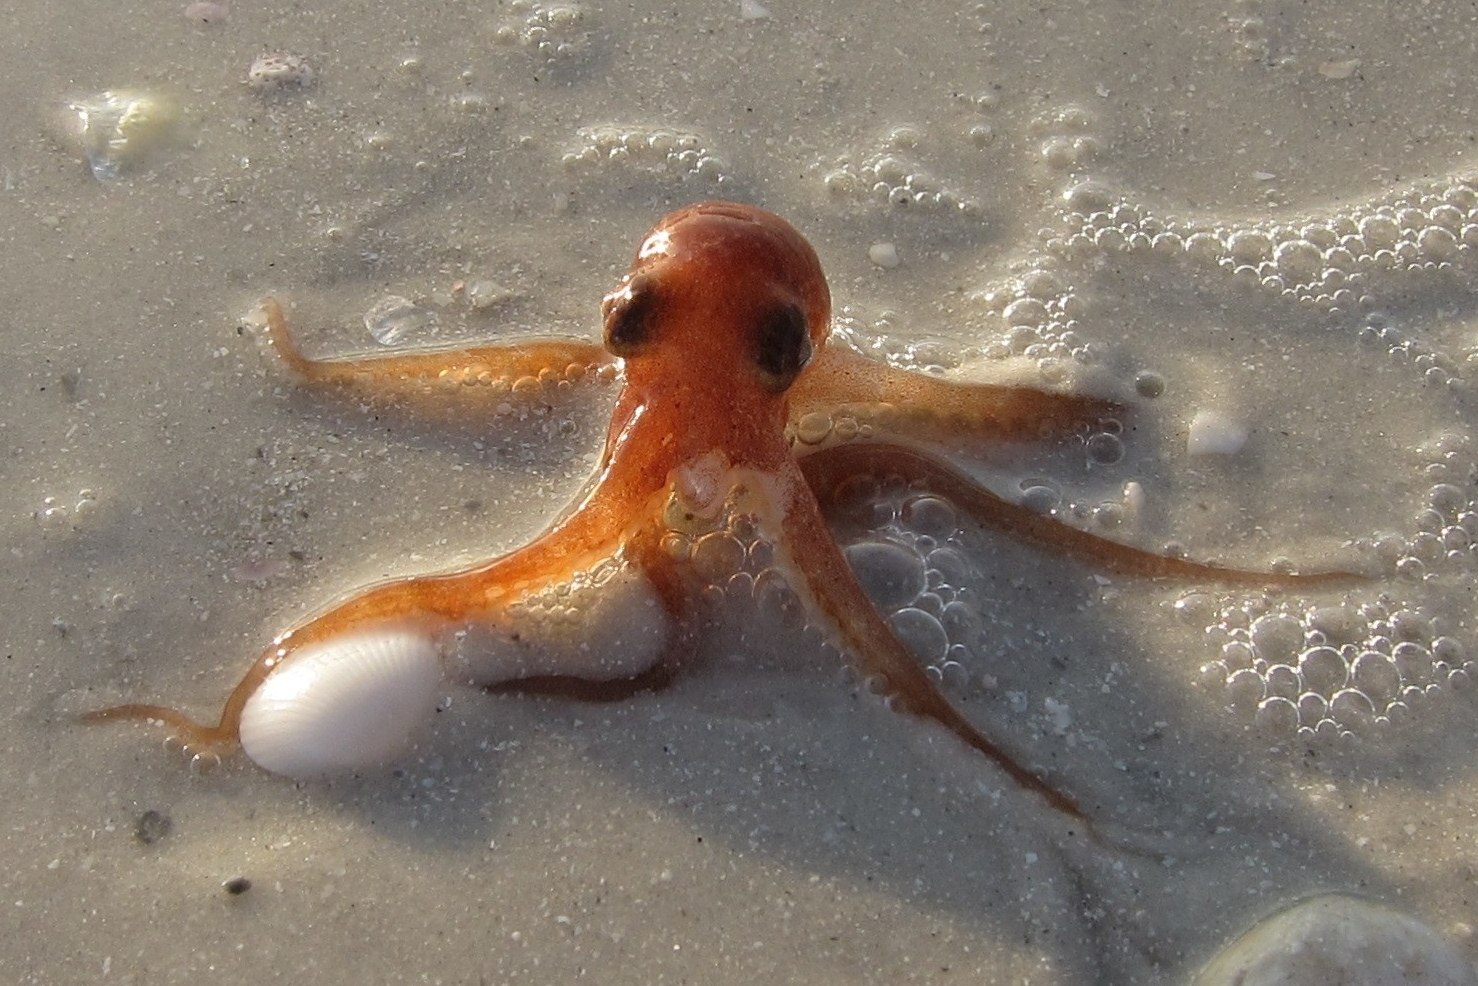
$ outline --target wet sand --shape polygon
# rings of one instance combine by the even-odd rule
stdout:
[[[7,100],[0,219],[7,238],[4,517],[11,561],[3,608],[6,780],[0,971],[9,982],[258,982],[307,975],[319,982],[1185,983],[1229,939],[1263,916],[1316,893],[1352,893],[1420,919],[1474,957],[1473,539],[1477,538],[1473,387],[1478,361],[1478,158],[1470,109],[1478,31],[1465,4],[1427,3],[1393,22],[1369,4],[926,5],[419,5],[401,12],[345,2],[231,10],[203,26],[178,7],[23,6],[11,12],[0,69]],[[940,730],[887,711],[782,632],[721,635],[672,690],[607,706],[485,695],[452,689],[415,754],[386,771],[299,786],[234,762],[199,777],[144,727],[81,727],[74,712],[122,700],[165,700],[209,716],[271,634],[370,581],[483,559],[524,542],[555,516],[595,462],[610,391],[448,423],[296,391],[240,327],[264,295],[286,298],[303,347],[324,355],[378,348],[361,316],[390,295],[441,313],[400,341],[417,346],[529,333],[596,334],[599,302],[652,222],[669,207],[713,196],[752,201],[787,216],[812,239],[830,276],[840,329],[902,364],[982,376],[1025,362],[1046,381],[1084,372],[1135,402],[1125,422],[1070,442],[953,449],[998,491],[1051,497],[1072,521],[1143,547],[1247,566],[1360,567],[1369,583],[1300,593],[1146,583],[1110,576],[968,525],[953,535],[982,624],[948,687],[965,713],[1088,807],[1114,845],[1095,845]],[[134,90],[179,108],[174,125],[131,130],[117,178],[96,179],[72,109],[108,90]],[[306,59],[313,84],[265,92],[245,84],[254,58],[276,51]],[[1188,434],[1199,411],[1214,428],[1233,451],[1191,455]]]

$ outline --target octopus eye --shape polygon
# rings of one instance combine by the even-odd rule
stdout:
[[[658,305],[655,288],[650,278],[639,275],[630,279],[605,297],[603,304],[604,342],[606,349],[614,355],[621,357],[630,357],[639,351],[651,338],[657,325]]]
[[[812,357],[812,348],[804,313],[796,304],[786,304],[765,313],[757,323],[754,341],[754,359],[766,388],[777,394],[787,389]]]

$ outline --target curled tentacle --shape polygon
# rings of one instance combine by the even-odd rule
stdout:
[[[834,504],[856,477],[899,477],[927,488],[949,500],[981,522],[1015,538],[1067,555],[1106,571],[1129,576],[1265,586],[1312,586],[1362,580],[1366,576],[1346,571],[1296,573],[1242,570],[1153,553],[1079,529],[1024,505],[1005,500],[947,462],[924,451],[892,443],[873,442],[848,444],[817,450],[800,458],[800,468],[823,506]]]

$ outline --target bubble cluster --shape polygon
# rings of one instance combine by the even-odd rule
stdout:
[[[891,129],[884,136],[877,150],[858,159],[853,155],[844,155],[836,159],[823,175],[823,183],[835,196],[867,200],[898,207],[937,209],[976,217],[983,212],[979,202],[950,188],[919,165],[914,155],[920,142],[924,139],[922,132],[913,127],[899,126]]]
[[[1358,539],[1354,544],[1369,556],[1373,556],[1382,569],[1408,582],[1433,582],[1445,575],[1473,576],[1478,570],[1478,464],[1469,439],[1457,433],[1446,433],[1418,450],[1428,461],[1421,474],[1431,485],[1427,488],[1408,533],[1383,533]]]
[[[660,127],[642,126],[621,126],[613,124],[582,128],[577,131],[578,145],[564,153],[561,161],[566,167],[581,168],[619,165],[683,180],[701,180],[718,187],[730,184],[735,180],[729,165],[705,145],[704,139],[699,134]]]
[[[994,142],[996,135],[995,127],[985,118],[997,108],[999,101],[998,93],[992,90],[973,93],[954,93],[954,99],[976,112],[980,117],[967,126],[966,135],[975,147],[984,147]]]
[[[1074,367],[1095,363],[1097,355],[1092,346],[1079,332],[1083,301],[1050,257],[1036,257],[1020,262],[1009,278],[988,288],[972,292],[968,297],[988,316],[1002,323],[999,336],[982,348],[983,358],[994,360],[1022,358],[1034,361],[1046,385],[1061,385],[1067,382]]]
[[[40,507],[33,512],[33,517],[43,529],[53,531],[79,529],[82,524],[97,508],[97,495],[92,489],[84,488],[77,493],[75,499],[49,495],[44,497]]]
[[[663,511],[664,533],[660,541],[661,550],[671,561],[685,568],[702,588],[703,597],[716,608],[738,600],[754,600],[763,611],[780,616],[785,625],[798,625],[804,620],[800,601],[783,576],[774,566],[775,544],[760,527],[760,504],[753,502],[746,486],[729,474],[710,477],[715,486],[711,499],[688,497],[674,488]]]
[[[1091,133],[1095,121],[1092,113],[1077,104],[1068,104],[1039,114],[1028,125],[1028,133],[1039,141],[1039,154],[1042,161],[1054,170],[1069,172],[1080,169],[1095,157],[1100,149],[1098,138]]]
[[[1073,185],[1062,195],[1068,232],[1048,245],[1066,257],[1094,251],[1151,253],[1222,271],[1233,281],[1333,312],[1352,311],[1371,304],[1370,292],[1392,273],[1449,271],[1478,245],[1478,180],[1459,176],[1435,184],[1405,190],[1383,201],[1362,204],[1342,213],[1273,224],[1237,225],[1160,216],[1092,180]]]
[[[866,526],[873,530],[844,547],[845,554],[865,591],[900,639],[934,679],[959,688],[969,681],[972,660],[983,651],[985,630],[980,603],[973,588],[983,577],[963,542],[956,507],[944,498],[907,488],[859,490],[857,502],[867,506]]]
[[[1411,363],[1421,372],[1424,383],[1435,386],[1456,385],[1461,381],[1459,364],[1447,355],[1395,324],[1385,312],[1373,311],[1365,315],[1358,336],[1360,343],[1382,348],[1391,358]]]
[[[541,4],[532,0],[512,0],[509,6],[514,16],[495,30],[493,38],[500,43],[521,46],[544,59],[549,65],[565,62],[583,55],[590,45],[590,33],[586,24],[588,15],[583,7],[574,3]]]
[[[1367,603],[1296,608],[1292,605],[1268,606],[1258,603],[1222,607],[1207,593],[1192,591],[1175,602],[1176,612],[1189,622],[1202,624],[1220,656],[1203,668],[1208,679],[1224,685],[1227,705],[1251,719],[1272,738],[1294,735],[1315,740],[1349,737],[1410,721],[1424,705],[1441,698],[1447,690],[1466,690],[1478,673],[1478,662],[1470,660],[1463,645],[1421,607],[1401,604],[1384,595]]]

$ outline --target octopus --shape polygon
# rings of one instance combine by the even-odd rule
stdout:
[[[935,722],[1057,811],[1092,825],[1078,803],[1014,757],[958,710],[873,605],[825,519],[884,482],[930,490],[981,522],[1116,574],[1255,585],[1292,585],[1348,578],[1345,573],[1248,572],[1155,553],[1111,541],[991,492],[947,460],[939,449],[949,436],[968,433],[996,441],[1024,441],[1127,410],[1112,400],[1069,391],[953,380],[904,370],[828,341],[832,333],[829,287],[811,244],[783,218],[751,205],[708,201],[671,212],[641,241],[630,269],[602,300],[603,343],[542,338],[444,351],[315,360],[298,350],[276,300],[264,301],[266,342],[287,372],[306,386],[378,393],[484,385],[515,400],[547,386],[599,379],[620,381],[612,418],[595,474],[562,516],[525,546],[473,568],[397,579],[370,587],[277,636],[239,680],[213,725],[166,706],[130,703],[90,713],[89,720],[154,720],[196,758],[218,758],[238,750],[268,772],[300,779],[382,763],[405,750],[447,678],[491,689],[599,700],[660,687],[692,661],[696,645],[733,585],[780,602],[849,658],[868,687],[900,711]]]

